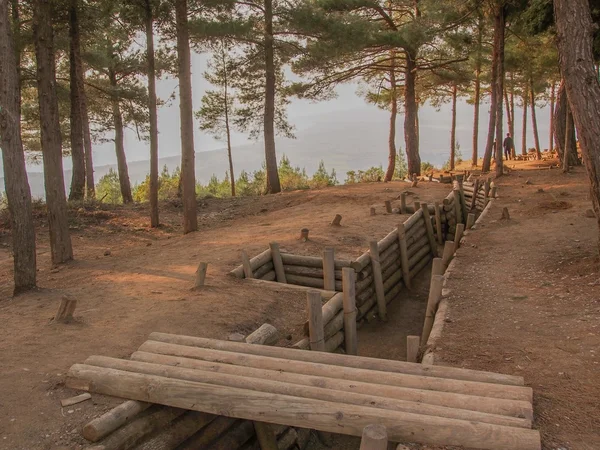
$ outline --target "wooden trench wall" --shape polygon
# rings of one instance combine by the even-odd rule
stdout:
[[[442,245],[455,248],[450,241],[459,240],[464,229],[473,223],[495,193],[488,181],[477,180],[473,182],[454,183],[452,190],[441,203],[405,205],[404,196],[398,212],[412,215],[379,241],[371,241],[369,250],[354,261],[334,259],[334,249],[326,249],[321,257],[297,255],[281,252],[277,243],[270,244],[270,248],[250,259],[243,251],[243,264],[231,271],[231,275],[240,278],[251,278],[271,282],[279,282],[321,290],[316,304],[321,305],[321,342],[311,342],[309,321],[304,328],[306,337],[294,344],[295,348],[355,354],[356,336],[353,343],[344,333],[345,326],[354,325],[370,315],[386,315],[386,305],[398,297],[403,286],[410,287],[410,283],[439,253]],[[195,449],[260,450],[259,435],[266,429],[275,434],[278,450],[303,450],[309,443],[311,430],[279,425],[269,425],[251,421],[218,416],[136,401],[130,399],[84,426],[82,435],[94,444],[89,448],[96,450],[131,449]],[[246,342],[273,346],[276,341],[264,324],[246,338]],[[326,433],[317,433],[318,438],[326,443],[328,437]],[[350,306],[347,301],[351,296],[354,300]]]

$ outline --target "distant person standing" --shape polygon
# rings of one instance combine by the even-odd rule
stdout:
[[[511,159],[513,148],[514,150],[514,142],[510,134],[511,133],[507,133],[506,137],[503,142],[504,153],[507,160]]]

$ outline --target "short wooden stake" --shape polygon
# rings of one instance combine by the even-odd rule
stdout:
[[[274,269],[276,274],[276,278],[277,282],[282,283],[287,283],[285,272],[280,250],[279,243],[273,242],[269,244],[271,252]]]
[[[421,203],[419,201],[415,201],[414,204],[414,212],[417,212],[421,207]]]
[[[441,212],[439,202],[435,202],[435,218],[436,226],[437,240],[439,245],[443,245],[442,226]]]
[[[462,238],[464,231],[465,227],[464,224],[457,224],[456,227],[455,237],[454,241],[455,247],[455,252],[460,246],[460,241]]]
[[[63,296],[61,299],[58,310],[54,318],[54,322],[68,323],[73,320],[73,314],[77,304],[77,300],[70,299],[66,296]]]
[[[411,288],[410,271],[408,254],[406,236],[405,227],[403,223],[398,224],[398,235],[399,239],[400,259],[401,267],[404,283],[404,285],[409,289]]]
[[[434,234],[432,222],[427,203],[421,203],[421,209],[423,213],[422,215],[425,222],[425,225],[430,247],[433,257],[437,257],[437,243]]]
[[[375,286],[379,316],[382,321],[387,321],[387,310],[383,280],[379,256],[377,241],[370,241],[370,256],[373,274],[373,282]]]
[[[322,311],[322,304],[320,292],[310,290],[307,294],[308,317],[309,325],[309,334],[310,350],[325,351],[324,327]]]
[[[407,362],[412,362],[416,364],[419,351],[420,343],[420,336],[413,336],[409,335],[407,338]]]
[[[421,338],[421,342],[426,346],[433,324],[438,304],[441,298],[443,282],[444,282],[444,276],[440,275],[433,275],[431,278],[429,295],[426,310],[426,315]]]
[[[479,179],[476,179],[474,183],[474,187],[473,194],[471,201],[470,208],[471,210],[475,209],[476,205],[477,195],[479,188]]]
[[[492,198],[496,198],[496,194],[497,190],[496,186],[492,186],[494,187],[491,187],[490,196]]]
[[[475,214],[473,213],[469,213],[467,219],[466,228],[467,230],[471,228],[474,225],[475,221]]]
[[[389,214],[393,213],[392,212],[392,208],[391,201],[387,200],[383,203],[385,203],[386,212]]]
[[[336,214],[334,218],[331,223],[331,226],[341,226],[341,223],[342,217],[340,214]]]
[[[345,352],[349,355],[357,355],[357,325],[356,321],[357,315],[355,292],[355,271],[351,268],[342,268],[343,299],[344,325]]]
[[[462,181],[460,182],[459,183],[459,187],[461,206],[463,218],[462,216],[462,224],[466,223],[468,212],[463,186]]]
[[[444,268],[443,259],[441,258],[434,258],[432,263],[432,267],[431,271],[432,275],[443,275],[444,273]]]
[[[300,240],[302,240],[304,242],[308,241],[309,237],[309,229],[305,228],[304,227],[301,231]]]
[[[386,428],[382,425],[378,424],[372,424],[364,427],[361,440],[360,450],[387,450],[388,446],[388,437]]]
[[[277,441],[272,425],[262,422],[254,421],[254,427],[259,445],[261,450],[278,450]]]
[[[325,290],[335,291],[335,269],[334,248],[326,248],[323,252],[323,264],[324,286]]]
[[[197,289],[203,286],[204,286],[207,271],[208,263],[204,262],[201,262],[198,267],[195,274],[196,274],[195,278],[194,289]]]
[[[250,260],[246,251],[242,250],[241,254],[244,273],[245,278],[254,278],[253,272],[251,267]]]
[[[454,241],[446,241],[444,247],[444,249],[442,259],[444,267],[447,267],[451,261],[453,257],[455,250],[455,246]]]
[[[502,211],[502,216],[500,217],[504,220],[508,220],[510,219],[510,215],[507,207],[504,207]]]
[[[375,216],[376,214],[376,212],[375,207],[370,207],[370,216]]]
[[[484,183],[484,197],[486,200],[489,196],[490,190],[490,180],[488,179],[486,179]]]
[[[406,192],[402,192],[400,196],[401,204],[400,209],[400,213],[402,214],[406,214],[406,196],[407,196]]]

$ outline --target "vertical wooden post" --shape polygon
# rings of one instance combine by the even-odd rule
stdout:
[[[418,201],[415,201],[414,204],[414,211],[415,213],[420,209],[421,205],[422,204]]]
[[[390,214],[392,213],[392,210],[391,201],[387,200],[386,199],[385,204],[386,212]]]
[[[453,188],[454,199],[455,219],[457,224],[462,222],[461,206],[460,193],[459,189],[455,185]]]
[[[429,295],[426,310],[426,314],[421,339],[422,344],[426,346],[433,324],[438,304],[441,298],[443,282],[444,282],[444,276],[440,275],[433,275],[431,278]]]
[[[400,210],[401,214],[406,214],[406,192],[402,192],[400,196],[401,203]]]
[[[474,225],[475,221],[475,214],[473,213],[469,213],[468,216],[466,226],[467,231],[469,229]]]
[[[407,338],[407,362],[411,362],[416,363],[420,345],[420,336],[413,336],[409,335]]]
[[[388,450],[388,440],[387,431],[384,425],[374,424],[366,426],[363,430],[361,441],[360,450]]]
[[[444,268],[443,259],[441,258],[434,258],[432,264],[431,274],[434,275],[443,275],[444,273]]]
[[[387,311],[383,281],[378,248],[377,241],[370,241],[370,256],[373,274],[373,282],[375,286],[379,316],[382,321],[387,321]]]
[[[425,222],[425,225],[430,247],[433,257],[437,257],[437,243],[434,234],[432,222],[427,203],[421,203],[421,209],[423,213],[422,215]]]
[[[374,216],[376,215],[376,211],[374,207],[370,207],[370,216]]]
[[[335,273],[334,248],[326,248],[323,252],[323,263],[324,285],[325,290],[335,291]]]
[[[309,334],[310,350],[325,351],[324,326],[322,312],[322,301],[320,292],[316,291],[309,291],[307,294],[307,298],[309,329]]]
[[[72,299],[66,296],[62,296],[59,306],[58,310],[54,317],[54,322],[61,322],[66,323],[70,322],[73,318],[73,314],[75,310],[77,304],[77,300]]]
[[[490,187],[490,180],[488,179],[486,179],[484,183],[484,197],[486,200],[487,203],[487,198],[489,197]]]
[[[460,239],[461,239],[464,232],[465,227],[464,224],[457,224],[456,229],[454,242],[455,246],[455,252],[460,246]]]
[[[257,436],[257,440],[259,444],[261,450],[278,450],[277,441],[275,434],[271,425],[263,422],[254,421],[254,428]]]
[[[247,252],[243,249],[241,253],[243,267],[245,278],[254,278],[254,277],[250,262]]]
[[[201,262],[198,267],[195,274],[196,274],[195,278],[194,289],[197,289],[203,286],[205,281],[207,270],[208,263],[204,262]]]
[[[454,241],[446,241],[444,247],[444,249],[442,259],[444,267],[447,267],[451,260],[452,260],[455,250],[455,245]]]
[[[441,212],[439,202],[435,202],[435,218],[436,226],[437,240],[439,245],[443,245],[442,227]]]
[[[496,198],[496,194],[497,190],[496,186],[492,186],[494,187],[491,187],[490,196],[492,198]]]
[[[461,205],[462,213],[462,224],[466,223],[468,212],[465,196],[462,181],[458,183],[459,188]]]
[[[280,251],[279,243],[273,242],[269,244],[271,251],[274,268],[276,274],[276,278],[277,282],[282,283],[287,283],[284,267]]]
[[[477,195],[479,188],[479,179],[476,179],[474,183],[474,187],[473,194],[471,201],[470,209],[472,210],[475,209],[476,205]]]
[[[405,228],[404,223],[400,223],[398,226],[399,248],[400,249],[401,267],[403,278],[405,286],[409,289],[411,288],[410,271],[408,255]]]
[[[344,323],[345,352],[350,355],[357,355],[357,326],[356,322],[357,314],[355,295],[355,271],[351,268],[342,268],[343,299]]]

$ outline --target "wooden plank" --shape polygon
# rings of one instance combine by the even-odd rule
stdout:
[[[355,292],[355,273],[353,269],[349,268],[343,268],[343,305],[344,327],[345,349],[347,355],[357,355],[357,331],[356,320],[357,314]]]
[[[401,268],[404,282],[407,288],[411,289],[411,280],[409,274],[410,270],[408,258],[408,254],[405,228],[403,223],[398,225],[398,235],[400,251],[400,256]]]
[[[439,203],[435,201],[435,216],[436,230],[436,234],[438,242],[439,245],[443,245],[442,224],[442,217]]]
[[[79,395],[65,399],[62,399],[60,402],[62,407],[65,407],[77,404],[87,400],[91,399],[91,395],[88,393],[84,393]]]
[[[338,290],[336,288],[335,265],[334,248],[326,248],[323,252],[323,274],[324,288],[327,290]]]
[[[154,353],[208,360],[222,359],[217,362],[230,361],[231,364],[274,370],[285,370],[289,372],[320,376],[328,376],[342,379],[369,382],[376,380],[377,383],[419,389],[424,389],[463,394],[484,396],[501,399],[531,401],[532,397],[532,389],[524,386],[511,386],[460,380],[447,379],[399,373],[383,372],[347,367],[288,359],[300,350],[288,353],[288,358],[276,358],[212,350],[153,341],[146,341],[138,350]],[[251,346],[255,347],[268,347],[266,346]]]
[[[292,373],[286,371],[262,369],[174,356],[156,354],[138,351],[131,356],[132,360],[164,366],[170,366],[274,381],[329,390],[330,394],[318,392],[320,394],[337,396],[337,400],[354,404],[367,405],[375,396],[377,401],[382,401],[380,397],[402,401],[393,403],[399,410],[423,414],[511,426],[530,427],[533,415],[531,403],[441,392],[406,388],[354,381],[341,380],[329,377],[323,377]],[[86,364],[107,367],[128,369],[127,363],[114,364],[114,358],[93,356],[87,359]],[[367,397],[357,397],[349,394],[361,394]],[[213,382],[219,381],[216,377]]]
[[[379,318],[383,321],[387,321],[387,309],[385,299],[385,295],[381,267],[379,259],[379,253],[377,241],[371,241],[369,254],[371,259],[371,264],[373,272],[373,281],[375,288],[377,299]]]
[[[282,283],[287,283],[286,276],[283,265],[279,244],[275,242],[271,242],[269,245],[271,252],[273,264],[276,275],[277,282]]]
[[[337,433],[343,430],[345,434],[360,436],[364,427],[371,423],[378,423],[387,427],[391,441],[407,441],[438,445],[454,445],[492,450],[541,450],[540,436],[538,431],[408,413],[297,397],[167,378],[83,365],[74,365],[69,372],[68,385],[104,394],[124,397],[177,407],[181,407],[212,414],[221,414],[225,412],[231,417],[253,420],[258,417],[265,422],[308,428]]]
[[[412,364],[404,362],[365,357],[357,357],[345,355],[328,355],[305,351],[301,351],[290,354],[289,350],[277,347],[261,346],[251,346],[246,344],[205,338],[164,333],[154,332],[149,335],[149,340],[202,348],[264,356],[286,358],[293,355],[294,360],[321,363],[388,372],[395,372],[418,375],[469,381],[475,381],[520,386],[524,385],[524,378],[520,376],[507,375],[475,370],[440,366],[425,367],[419,364]]]
[[[320,294],[314,291],[309,291],[307,294],[307,304],[309,328],[310,348],[311,350],[324,351],[325,344],[324,333],[324,326],[322,312],[322,304]]]

